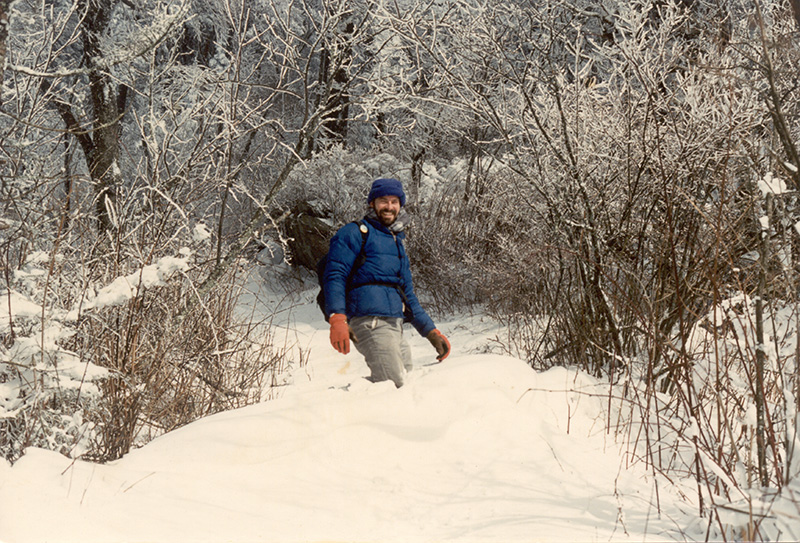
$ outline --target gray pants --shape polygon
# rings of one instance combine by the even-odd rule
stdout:
[[[370,379],[374,382],[392,380],[398,388],[403,385],[406,372],[412,368],[411,353],[410,347],[403,337],[403,320],[398,318],[374,317],[369,316],[353,318],[350,322],[350,326],[357,340],[355,344],[356,348],[365,358],[367,364],[371,371]]]

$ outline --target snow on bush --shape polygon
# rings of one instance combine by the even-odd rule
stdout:
[[[125,303],[149,288],[166,285],[169,278],[188,269],[188,250],[180,257],[165,257],[128,275],[117,278],[69,311],[60,308],[53,299],[42,298],[50,256],[40,251],[31,254],[22,267],[14,273],[15,290],[8,289],[2,293],[0,320],[0,426],[3,430],[0,439],[0,454],[8,460],[16,460],[27,446],[44,447],[75,458],[88,451],[96,437],[96,425],[86,419],[86,412],[96,410],[102,396],[98,383],[110,376],[110,372],[65,347],[76,335],[75,325],[80,313]]]
[[[278,198],[279,205],[289,208],[301,203],[309,204],[315,213],[320,216],[332,219],[335,223],[344,223],[362,216],[367,204],[366,199],[372,180],[381,177],[394,177],[400,179],[407,187],[408,181],[406,177],[409,169],[393,156],[383,153],[377,154],[366,151],[349,151],[334,145],[324,153],[318,154],[294,170]]]
[[[138,270],[125,276],[118,277],[108,285],[98,290],[96,294],[85,302],[82,309],[86,310],[120,305],[129,301],[144,289],[156,286],[165,286],[168,278],[179,272],[185,272],[190,268],[186,257],[182,258],[176,257],[163,257],[154,264],[145,266]],[[79,307],[69,314],[76,318]]]
[[[750,537],[757,533],[796,540],[800,537],[797,520],[800,509],[800,443],[795,383],[798,375],[797,354],[798,309],[795,304],[774,300],[765,307],[765,342],[758,343],[756,331],[756,298],[741,293],[725,300],[714,307],[695,326],[689,347],[697,361],[693,368],[693,385],[700,403],[698,412],[705,420],[702,432],[698,433],[696,449],[688,448],[684,458],[687,468],[699,461],[720,490],[718,513],[723,523],[740,527]],[[758,385],[756,355],[759,350],[764,354],[764,393],[766,456],[763,468],[759,468],[757,437],[758,427],[755,389]],[[765,469],[770,480],[770,488],[763,488],[759,482],[759,469]]]

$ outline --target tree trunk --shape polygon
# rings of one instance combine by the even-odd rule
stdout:
[[[769,259],[769,230],[762,228],[761,235],[760,258],[758,290],[756,301],[756,372],[755,395],[757,422],[756,432],[758,468],[760,482],[763,487],[768,486],[769,478],[766,462],[766,404],[764,385],[765,361],[765,337],[763,313],[763,306],[766,295],[766,278]],[[771,195],[767,195],[766,209],[767,217],[771,217]]]
[[[794,17],[799,29],[800,29],[800,0],[790,0],[792,10]]]
[[[6,42],[8,34],[8,19],[9,15],[8,13],[10,5],[10,0],[0,0],[0,68],[4,68],[5,64],[6,48]]]
[[[94,116],[93,123],[92,148],[86,157],[90,175],[95,188],[95,204],[98,223],[101,230],[106,231],[112,229],[115,223],[114,214],[117,187],[121,181],[121,172],[119,164],[119,126],[120,114],[117,89],[110,77],[101,67],[103,52],[100,45],[101,38],[109,23],[116,0],[87,0],[82,34],[85,60],[90,68],[89,75],[90,92]]]
[[[426,148],[423,148],[416,151],[412,157],[411,176],[412,183],[411,188],[413,197],[415,202],[419,203],[419,197],[422,181],[423,169],[426,152]]]
[[[8,33],[8,23],[10,0],[0,0],[0,85],[2,85],[3,80],[3,76],[6,60],[6,44]],[[2,107],[2,98],[0,95],[0,107]]]
[[[321,89],[324,89],[324,106],[326,111],[322,126],[324,135],[334,143],[342,144],[346,143],[348,128],[350,97],[348,90],[350,79],[347,68],[352,61],[353,52],[350,44],[355,30],[355,24],[351,19],[352,13],[338,14],[330,12],[331,17],[339,19],[336,24],[337,30],[334,45],[326,45],[322,52],[321,56],[319,80]]]

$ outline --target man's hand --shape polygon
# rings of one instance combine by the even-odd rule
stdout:
[[[433,329],[427,336],[428,341],[431,343],[438,353],[437,360],[442,361],[449,355],[451,348],[449,341],[438,329]]]
[[[339,352],[343,354],[348,354],[350,350],[350,330],[348,325],[346,316],[343,314],[334,314],[329,317],[330,329],[330,340],[333,347]]]

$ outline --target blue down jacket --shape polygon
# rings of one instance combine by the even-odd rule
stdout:
[[[368,225],[369,233],[364,248],[366,259],[351,281],[349,291],[346,286],[348,276],[361,250],[362,236],[357,223],[350,223],[341,228],[331,239],[326,268],[323,276],[326,310],[327,315],[335,313],[345,314],[349,319],[362,316],[403,317],[404,302],[397,289],[389,285],[400,284],[408,300],[413,316],[411,323],[421,335],[426,336],[436,326],[420,305],[413,288],[409,260],[403,244],[404,232],[393,233],[377,221],[365,217],[364,223]]]

